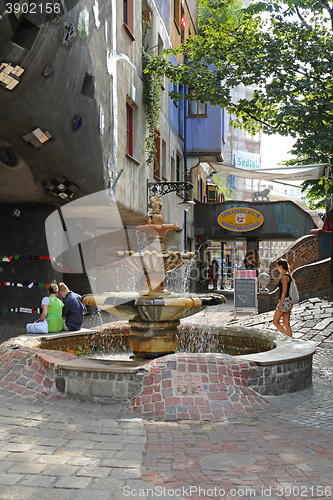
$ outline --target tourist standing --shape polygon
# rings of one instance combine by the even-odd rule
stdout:
[[[209,266],[207,278],[207,288],[212,280],[213,282],[213,289],[216,290],[217,290],[217,283],[219,270],[219,266],[217,261],[218,260],[214,259],[213,260],[210,266]]]
[[[59,293],[63,300],[64,307],[62,312],[64,319],[64,330],[69,331],[76,331],[82,329],[83,318],[86,311],[86,307],[82,304],[81,300],[82,296],[74,292],[70,291],[65,283],[59,283]]]
[[[279,290],[279,302],[276,308],[273,320],[274,325],[280,332],[292,337],[292,332],[290,324],[290,316],[293,305],[289,296],[290,288],[291,281],[293,281],[288,262],[284,259],[279,259],[277,262],[277,268],[281,274],[281,278],[278,284]],[[281,325],[280,320],[282,316],[283,325]]]

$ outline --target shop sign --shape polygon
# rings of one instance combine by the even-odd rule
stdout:
[[[225,229],[232,231],[239,232],[251,231],[258,228],[263,224],[264,220],[263,215],[259,212],[250,208],[244,207],[234,207],[236,208],[231,208],[220,213],[217,220],[219,225]]]
[[[235,150],[233,152],[233,166],[238,168],[249,169],[259,169],[261,165],[261,158],[260,154],[256,154]]]

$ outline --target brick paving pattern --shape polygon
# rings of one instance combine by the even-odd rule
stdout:
[[[22,398],[31,398],[37,401],[42,399],[51,403],[63,398],[61,395],[52,393],[51,389],[53,382],[53,372],[51,369],[57,361],[75,358],[72,354],[64,353],[55,350],[53,358],[52,351],[40,351],[37,355],[35,350],[23,347],[17,348],[10,340],[0,345],[0,395],[12,398],[19,395]]]
[[[124,405],[124,413],[138,415],[148,418],[170,420],[223,420],[227,418],[238,418],[250,415],[259,416],[273,410],[274,406],[269,404],[259,395],[247,386],[247,379],[255,375],[255,363],[240,361],[228,355],[192,354],[177,353],[149,363],[150,372],[145,378],[143,391],[137,398]]]
[[[194,493],[189,497],[193,500],[203,499],[198,493],[202,490],[214,490],[214,486],[226,491],[225,498],[259,498],[264,498],[263,491],[271,488],[269,498],[318,498],[321,491],[320,486],[326,487],[326,498],[330,498],[333,491],[333,436],[325,432],[271,419],[266,418],[259,420],[243,420],[241,424],[214,422],[196,424],[192,422],[173,424],[150,422],[146,424],[148,433],[147,449],[143,467],[143,478],[153,485],[164,485],[171,489],[184,489]],[[250,458],[253,463],[245,466],[237,466],[237,459],[241,462],[244,457]],[[203,458],[215,454],[215,460],[211,460],[206,467],[202,466]],[[236,464],[232,459],[229,465],[230,454],[236,454]],[[288,495],[290,490],[300,494]],[[221,498],[221,493],[210,498]],[[246,489],[248,494],[242,494]]]
[[[318,344],[313,367],[313,387],[296,393],[279,396],[262,396],[267,411],[249,416],[245,413],[231,414],[221,421],[188,420],[170,421],[150,421],[134,416],[123,417],[121,405],[80,401],[52,393],[50,389],[50,369],[60,353],[48,351],[43,363],[24,348],[11,350],[9,358],[0,345],[0,499],[44,500],[91,499],[115,500],[127,498],[208,500],[209,498],[230,499],[333,499],[333,407],[332,402],[333,362],[333,304],[313,299],[295,307],[292,314],[295,337],[313,340]],[[259,326],[269,322],[270,313],[242,320]],[[272,411],[273,405],[280,407],[282,412]],[[216,310],[216,318],[221,322],[222,315]],[[41,378],[34,380],[37,373]]]

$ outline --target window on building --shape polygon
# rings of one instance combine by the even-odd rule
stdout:
[[[11,41],[16,44],[27,50],[31,49],[38,35],[39,31],[39,27],[35,25],[25,18],[23,18],[12,37]]]
[[[178,93],[178,84],[174,83],[170,84],[172,85],[171,91],[174,92]],[[174,99],[173,98],[173,103],[178,109],[178,101]]]
[[[158,35],[158,56],[161,56],[164,49],[164,44],[162,39],[160,35]]]
[[[162,39],[159,34],[158,37],[158,56],[161,57],[164,49],[164,44]],[[166,77],[164,76],[160,76],[160,81],[162,90],[165,90],[165,81]]]
[[[180,32],[180,9],[181,3],[180,5],[180,0],[173,0],[173,17],[177,27]]]
[[[207,105],[201,102],[194,99],[194,100],[188,102],[188,115],[190,116],[207,115]],[[193,88],[189,89],[189,93],[193,96],[195,95],[195,89]]]
[[[181,182],[183,179],[182,159],[182,158],[179,153],[177,153],[176,160],[176,180],[177,182]]]
[[[94,99],[95,87],[94,81],[94,77],[91,75],[86,73],[83,82],[81,90],[81,94],[91,99]]]
[[[178,132],[182,139],[184,136],[184,109],[185,103],[184,99],[180,99],[178,102],[179,107],[178,110]],[[184,87],[183,85],[179,85],[179,94],[184,94]]]
[[[166,147],[166,143],[162,138],[162,145],[161,164],[161,174],[163,179],[166,180],[167,180],[168,176],[167,169],[167,162]]]
[[[183,6],[181,6],[181,12],[180,19],[181,19],[180,23],[181,35],[181,43],[184,43],[185,39],[185,27],[184,23],[185,17],[185,12],[183,8]]]
[[[123,0],[123,21],[126,28],[128,29],[129,33],[132,37],[134,40],[134,0]]]
[[[126,150],[126,154],[131,155],[129,156],[133,157],[133,115],[134,113],[133,108],[127,101],[126,106],[126,131],[127,135]]]
[[[156,130],[155,141],[156,155],[155,155],[153,167],[154,169],[154,178],[160,180],[161,176],[161,139],[159,134]]]
[[[171,158],[171,181],[174,182],[176,181],[176,167],[175,163],[176,163],[174,158]]]

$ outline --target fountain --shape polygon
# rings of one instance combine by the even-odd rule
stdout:
[[[194,295],[182,296],[171,293],[165,289],[164,280],[166,273],[179,269],[189,262],[196,255],[192,252],[166,251],[164,239],[169,231],[177,231],[178,227],[174,224],[164,224],[161,213],[162,203],[159,196],[156,195],[150,199],[151,207],[147,224],[138,226],[136,230],[145,233],[148,239],[148,249],[142,252],[124,251],[117,251],[117,257],[122,259],[127,266],[136,271],[144,271],[147,287],[136,294],[112,293],[85,295],[82,300],[85,305],[96,306],[111,313],[129,320],[130,328],[130,345],[137,359],[151,359],[175,352],[178,344],[178,328],[181,318],[193,315],[208,306],[221,304],[226,302],[225,296],[215,294],[199,296]]]
[[[122,401],[124,414],[169,420],[185,419],[202,420],[222,420],[239,414],[252,416],[265,409],[266,402],[259,395],[280,394],[300,390],[310,386],[312,379],[312,357],[315,350],[315,343],[290,338],[278,332],[239,325],[218,325],[208,320],[203,323],[179,320],[202,310],[206,306],[224,303],[226,299],[220,295],[178,295],[165,290],[164,281],[166,273],[180,268],[194,258],[192,252],[165,251],[164,239],[168,232],[178,230],[174,224],[163,224],[160,199],[154,196],[147,224],[135,228],[148,237],[149,247],[144,251],[118,251],[116,256],[133,269],[145,273],[146,287],[137,293],[118,292],[87,295],[82,299],[85,304],[95,306],[127,319],[129,322],[114,322],[91,331],[63,332],[41,336],[25,335],[12,339],[4,346],[9,360],[27,354],[35,357],[28,371],[31,377],[41,373],[47,374],[47,382],[56,395],[61,393],[91,401]],[[75,210],[82,214],[82,207],[76,200],[73,211],[67,206],[67,216],[75,219]],[[137,359],[120,359],[115,353],[129,353],[131,349]],[[52,248],[60,253],[58,236]],[[51,241],[57,224],[52,219]],[[111,205],[107,202],[104,213],[109,214]],[[72,244],[78,241],[74,234]],[[111,356],[105,359],[106,350]]]

